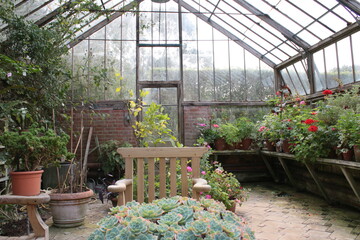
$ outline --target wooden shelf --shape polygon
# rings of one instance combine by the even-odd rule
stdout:
[[[323,158],[319,158],[315,161],[311,162],[302,162],[298,161],[299,163],[303,163],[306,167],[317,186],[319,191],[321,192],[323,196],[328,202],[332,202],[326,192],[313,167],[314,164],[322,164],[327,165],[336,166],[340,168],[347,181],[357,198],[360,203],[360,190],[359,186],[354,179],[349,169],[360,170],[360,162],[347,161],[343,160]],[[297,161],[293,154],[275,152],[267,151],[259,151],[266,165],[274,180],[274,181],[278,181],[278,180],[271,166],[268,162],[267,158],[265,156],[277,157],[281,164],[287,176],[294,187],[297,187],[293,177],[287,166],[286,161],[283,159],[288,159]]]

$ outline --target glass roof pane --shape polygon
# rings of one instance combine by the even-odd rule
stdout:
[[[354,16],[350,14],[348,10],[346,9],[341,5],[337,6],[334,10],[333,8],[333,12],[334,12],[343,18],[347,21],[350,22],[354,22],[355,20]]]
[[[315,22],[308,27],[308,28],[310,32],[316,33],[316,35],[322,39],[326,38],[334,33],[335,32],[332,32],[328,29],[319,23],[317,22]]]
[[[327,10],[327,9],[317,3],[313,0],[302,0],[300,5],[298,0],[290,0],[293,4],[300,8],[305,12],[310,15],[314,18],[316,19],[323,15]],[[333,7],[335,5],[330,3],[331,4],[325,4],[329,7]],[[325,2],[327,1],[323,1],[321,2]],[[311,9],[311,11],[308,10]],[[296,16],[299,17],[301,16]]]
[[[306,39],[307,43],[311,45],[315,44],[320,40],[321,40],[317,35],[316,37],[308,31],[307,30],[303,30],[305,31],[302,31],[298,34],[296,35],[302,39]],[[318,32],[314,32],[314,34],[318,34]]]
[[[332,29],[332,30],[337,31],[338,31],[346,27],[347,26],[347,22],[344,21],[339,18],[339,17],[332,13],[329,13],[319,19],[319,21],[323,23]],[[343,8],[342,5],[341,8]]]
[[[278,9],[282,12],[285,13],[290,16],[294,18],[295,22],[296,21],[303,26],[305,26],[309,24],[313,21],[313,19],[300,10],[295,7],[291,4],[292,3],[295,5],[304,5],[307,9],[308,5],[304,2],[312,2],[312,0],[301,1],[301,4],[299,4],[299,2],[295,0],[290,0],[291,3],[285,2],[287,1],[283,1],[278,5]],[[305,10],[306,14],[308,10]],[[281,22],[281,23],[285,25],[285,23]],[[293,29],[288,29],[291,30]]]

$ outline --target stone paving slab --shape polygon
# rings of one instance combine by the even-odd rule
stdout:
[[[312,194],[303,192],[298,192],[289,186],[273,183],[256,183],[244,185],[244,187],[251,188],[248,201],[244,202],[241,207],[238,207],[236,213],[243,216],[247,219],[249,227],[255,232],[255,236],[257,240],[290,240],[294,239],[317,240],[347,240],[360,240],[360,211],[356,209],[329,205],[326,201]]]

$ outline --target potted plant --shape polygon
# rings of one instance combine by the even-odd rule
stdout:
[[[238,129],[237,136],[240,140],[241,138],[240,149],[244,150],[248,150],[250,147],[254,138],[255,132],[255,124],[249,119],[245,117],[241,117],[236,120],[235,125]]]
[[[235,211],[236,204],[240,204],[245,201],[246,201],[247,197],[247,190],[242,187],[240,183],[237,179],[234,174],[228,172],[223,169],[220,163],[214,163],[213,167],[208,165],[207,164],[206,171],[203,172],[205,180],[207,180],[209,185],[211,186],[211,192],[207,193],[206,198],[211,198],[217,200],[221,202],[225,205],[227,209]]]
[[[58,135],[51,129],[47,129],[43,127],[38,127],[34,126],[26,130],[20,131],[8,131],[3,133],[0,137],[1,144],[5,146],[5,152],[7,155],[7,161],[6,163],[12,170],[11,174],[13,194],[18,195],[26,195],[24,196],[36,195],[40,193],[40,188],[42,169],[52,163],[60,162],[60,160],[70,158],[71,154],[67,150],[66,146],[69,139],[69,136],[64,133]],[[25,182],[20,181],[24,176]]]
[[[265,115],[262,121],[257,124],[258,126],[257,135],[257,139],[264,143],[268,151],[275,151],[276,143],[279,140],[280,136],[277,130],[275,129],[279,129],[278,125],[280,125],[280,117],[279,115],[275,113],[270,113],[272,114]]]
[[[353,154],[354,156],[354,151],[353,147],[358,146],[360,137],[360,114],[358,114],[351,110],[347,110],[340,115],[335,126],[334,126],[337,130],[339,134],[339,139],[340,141],[338,146],[343,156],[344,160],[352,160]]]
[[[242,139],[239,135],[238,132],[239,134],[238,128],[232,123],[228,123],[221,124],[219,128],[219,136],[222,137],[225,141],[228,147],[228,149],[232,149],[231,150],[235,149],[235,145],[239,143]]]

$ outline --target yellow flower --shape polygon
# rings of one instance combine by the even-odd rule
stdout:
[[[121,88],[122,87],[118,87],[117,89],[116,87],[116,92],[120,92]]]

